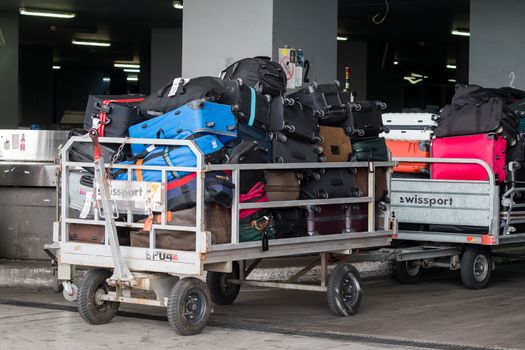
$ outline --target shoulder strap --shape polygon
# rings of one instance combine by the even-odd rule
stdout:
[[[136,169],[136,175],[137,181],[143,182],[143,176],[142,169]],[[134,164],[139,166],[143,164],[144,160],[144,158],[142,158],[136,161],[136,163]]]
[[[169,155],[170,149],[170,147],[165,147],[163,155],[163,158],[167,165],[171,167],[173,167],[175,166],[171,160]],[[174,178],[178,178],[181,177],[179,173],[175,171],[170,171]]]

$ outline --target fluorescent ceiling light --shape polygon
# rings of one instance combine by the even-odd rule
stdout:
[[[76,45],[91,46],[103,47],[107,47],[111,46],[111,43],[107,42],[92,41],[78,40],[73,39],[72,42],[72,44]]]
[[[114,67],[119,68],[125,68],[140,69],[140,65],[139,64],[123,63],[116,63],[115,62]]]
[[[53,65],[52,68],[53,70],[57,70],[61,69],[61,66],[59,65]]]
[[[338,35],[337,38],[338,41],[346,41],[348,40],[348,36],[344,35]]]
[[[448,82],[455,83],[456,83],[456,79],[448,79]]]
[[[413,85],[420,83],[423,79],[422,78],[418,78],[411,76],[406,76],[404,77],[403,78],[403,79],[408,81],[409,82]]]
[[[423,75],[415,73],[412,72],[411,75],[412,77],[419,78],[423,78]]]
[[[451,32],[452,35],[463,36],[469,37],[470,36],[470,32],[466,30],[454,29],[452,29]]]
[[[103,77],[103,82],[110,82],[111,80],[111,78],[109,77]]]
[[[183,9],[183,6],[182,1],[178,0],[174,0],[172,4],[173,7],[177,9]]]
[[[393,62],[394,65],[398,65],[399,63],[397,60]]]
[[[57,11],[48,10],[36,9],[20,8],[19,11],[20,15],[37,16],[44,17],[63,18],[70,19],[76,17],[76,13],[72,13]]]
[[[447,63],[446,68],[451,69],[455,69],[458,67],[456,65],[448,64]]]
[[[125,72],[130,73],[140,73],[140,69],[134,69],[126,68],[122,70]]]
[[[136,76],[128,76],[127,79],[127,81],[138,81],[138,77]]]

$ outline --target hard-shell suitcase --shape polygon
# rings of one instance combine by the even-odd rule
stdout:
[[[382,133],[379,135],[387,140],[423,140],[430,141],[434,135],[433,130],[426,129],[412,130],[413,129],[406,130],[390,129],[388,133]]]
[[[383,125],[391,130],[395,129],[398,130],[425,130],[432,129],[438,125],[439,115],[431,113],[383,113],[382,116]]]
[[[211,102],[218,102],[222,96],[226,93],[226,88],[223,82],[220,78],[208,76],[204,76],[190,79],[176,78],[167,84],[154,93],[148,96],[139,106],[140,111],[143,116],[148,119],[157,117],[170,111],[180,107],[192,101],[202,99]]]
[[[323,148],[323,154],[327,162],[344,162],[349,161],[352,154],[352,147],[350,137],[346,133],[344,129],[340,127],[324,126],[320,126],[319,134],[322,140],[321,144],[320,144]]]
[[[237,138],[236,121],[230,106],[209,102],[202,99],[193,101],[158,117],[134,125],[129,128],[129,134],[131,138],[170,139],[180,139],[180,134],[184,132],[214,134],[223,144]],[[145,150],[148,145],[136,144],[132,144],[131,149],[135,155],[139,154]]]
[[[275,238],[293,238],[307,236],[306,229],[305,211],[301,208],[288,208],[286,209],[278,209],[272,210],[272,226],[275,233]]]
[[[237,125],[238,139],[227,144],[229,147],[233,147],[238,144],[242,141],[256,141],[262,151],[263,159],[265,163],[273,163],[272,143],[270,142],[269,135],[262,131],[241,123],[238,123]]]
[[[122,164],[128,164],[154,166],[168,166],[195,167],[197,163],[195,154],[186,146],[160,146],[152,149],[151,151],[147,150],[132,160],[119,163]],[[220,141],[213,135],[198,135],[194,139],[197,145],[205,155],[205,163],[220,164],[226,162],[226,149]],[[137,181],[158,182],[162,181],[162,176],[161,171],[136,169],[132,171],[132,181]],[[128,180],[128,174],[127,169],[115,169],[113,173],[116,180]],[[167,181],[187,175],[188,172],[169,171],[167,174]],[[179,134],[182,138],[196,136],[186,132]]]
[[[181,178],[169,181],[166,187],[167,193],[167,202],[168,210],[175,211],[192,207],[196,205],[197,197],[197,178],[196,173],[191,173]],[[232,202],[234,187],[229,174],[223,171],[212,171],[205,173],[204,184],[204,199],[206,203],[214,203],[226,208],[230,208]]]
[[[311,176],[306,176],[301,182],[301,192],[300,197],[303,199],[322,199],[333,198],[356,197],[360,196],[361,192],[355,183],[355,170],[346,168],[348,169],[320,169],[323,171],[313,173]]]
[[[432,158],[470,158],[479,159],[487,162],[494,172],[498,182],[502,182],[506,180],[506,153],[507,143],[505,139],[500,136],[493,134],[479,134],[475,135],[471,135],[440,138],[435,139],[432,144]],[[475,164],[461,164],[433,163],[431,167],[431,179],[461,180],[487,180],[488,176],[487,172],[481,165]]]
[[[306,108],[313,110],[319,119],[319,124],[332,125],[340,124],[345,119],[345,106],[341,99],[340,90],[340,83],[337,81],[331,84],[321,84],[313,83],[306,87],[287,96],[301,103]]]
[[[352,119],[354,123],[354,130],[353,135],[355,140],[374,138],[383,132],[388,132],[388,128],[383,125],[382,114],[386,109],[387,107],[385,103],[378,101],[357,101],[352,103],[347,104],[348,111],[352,114]]]
[[[301,104],[290,98],[277,97],[272,100],[271,105],[270,131],[281,132],[286,135],[297,139],[301,139],[311,143],[319,142],[319,127],[316,116],[314,117],[312,110],[304,109]]]
[[[287,136],[281,133],[274,132],[269,134],[272,145],[272,158],[274,163],[306,163],[322,161],[325,159],[321,156],[323,152],[321,145],[301,141]]]
[[[68,226],[68,234],[71,241],[83,243],[105,244],[105,226],[103,225],[80,224],[70,223]],[[130,229],[123,227],[117,227],[117,233],[120,246],[130,246]]]
[[[244,58],[234,63],[221,72],[220,76],[224,80],[242,79],[243,83],[251,87],[255,88],[258,93],[263,94],[268,94],[274,97],[279,96],[285,92],[287,81],[286,75],[279,63],[272,61],[270,57],[258,56],[251,58]]]
[[[377,167],[375,170],[375,202],[388,202],[388,172],[387,168],[381,168]],[[368,196],[368,178],[369,172],[368,168],[356,168],[355,182],[355,186],[360,190],[363,196]]]
[[[416,141],[394,140],[386,140],[386,144],[391,153],[392,157],[419,158],[430,158],[430,141]],[[401,162],[398,166],[394,167],[394,172],[414,173],[423,174],[429,174],[430,168],[430,163],[423,163]]]
[[[250,164],[265,163],[265,156],[263,150],[256,141],[245,141],[241,140],[238,144],[233,147],[227,147],[228,160],[227,163],[232,164]],[[240,183],[239,187],[241,193],[246,193],[258,182],[264,182],[265,180],[264,172],[261,170],[242,170],[240,173]]]
[[[298,172],[282,170],[265,170],[264,173],[266,181],[266,185],[265,188],[269,201],[279,201],[298,200],[300,195],[300,181],[302,177]]]
[[[352,143],[352,153],[354,158],[358,161],[389,161],[389,155],[387,147],[384,138],[374,138],[376,139],[365,140]]]
[[[88,130],[94,127],[96,128],[100,137],[124,137],[128,135],[128,129],[130,126],[141,122],[144,118],[140,115],[138,106],[144,99],[144,95],[121,95],[105,96],[89,95],[84,121],[84,129]]]
[[[349,205],[324,205],[322,206],[308,206],[306,209],[307,214],[306,221],[307,231],[308,235],[313,236],[317,235],[338,234],[348,232],[348,228],[350,219]]]
[[[229,213],[227,209],[215,204],[205,204],[204,211],[205,229],[211,233],[212,244],[223,244],[231,242],[231,221]],[[164,249],[190,251],[194,251],[196,240],[195,232],[187,231],[161,230],[155,230],[155,248],[160,249]],[[196,214],[196,209],[195,207],[167,213],[167,224],[177,226],[195,226]],[[149,248],[150,231],[131,231],[131,246],[138,247]],[[161,224],[161,216],[156,214],[153,218],[153,224]]]

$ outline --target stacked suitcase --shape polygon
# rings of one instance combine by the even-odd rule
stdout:
[[[378,135],[385,130],[380,115],[387,105],[377,101],[365,101],[348,104],[342,103],[338,83],[312,85],[285,96],[286,78],[279,64],[258,56],[242,60],[224,71],[220,77],[178,78],[150,96],[90,96],[85,121],[85,129],[96,127],[102,136],[160,139],[193,139],[204,154],[204,161],[209,164],[238,163],[295,163],[365,161],[385,161],[389,159],[384,139]],[[241,202],[254,202],[332,198],[367,195],[367,169],[310,169],[267,171],[254,170],[241,172],[239,189]],[[366,230],[366,210],[358,206],[334,206],[270,210],[240,210],[240,241],[263,240]],[[194,154],[186,147],[175,147],[134,144],[120,149],[113,145],[104,148],[104,160],[122,164],[195,167],[197,161]],[[194,173],[167,172],[168,209],[173,222],[178,223],[180,218],[194,220],[196,179]],[[232,202],[234,187],[229,172],[208,172],[205,179],[205,199],[207,210],[228,211]],[[162,182],[161,171],[139,170],[128,171],[112,169],[113,179],[152,182]],[[377,173],[376,203],[387,202],[387,172]],[[85,143],[86,149],[71,149],[69,160],[91,162],[90,143]],[[178,249],[185,249],[189,245],[180,237],[163,237],[170,232],[162,232],[163,240]],[[131,245],[147,245],[145,232],[134,232],[131,236]],[[81,193],[89,193],[89,189],[82,183]],[[82,204],[74,202],[74,210],[80,211]],[[71,136],[82,135],[85,131],[72,131]],[[216,243],[226,243],[222,234]],[[78,181],[83,176],[77,176],[70,181]],[[136,215],[137,220],[145,218]]]

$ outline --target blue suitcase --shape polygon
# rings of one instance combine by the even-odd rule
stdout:
[[[214,134],[224,144],[237,138],[236,123],[236,119],[231,110],[231,106],[214,103],[203,100],[196,100],[157,117],[129,127],[129,136],[132,138],[140,138],[181,139],[180,133],[184,131],[188,131],[194,134],[199,133]],[[147,145],[133,144],[132,151],[134,155],[140,154],[146,149]]]
[[[118,164],[129,164],[149,166],[171,166],[192,167],[196,167],[196,158],[192,151],[186,146],[164,146],[155,148],[149,152],[146,151],[132,161],[125,161]],[[204,154],[206,163],[215,164],[219,164],[227,161],[226,149],[216,136],[212,135],[201,135],[195,138],[195,142]],[[161,171],[151,170],[132,170],[132,181],[162,182],[162,175]],[[128,180],[128,174],[127,169],[114,169],[113,173],[115,180]],[[173,172],[167,172],[167,182],[188,174],[188,172]]]

